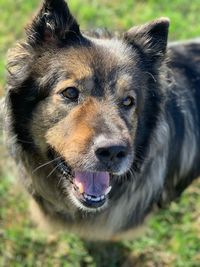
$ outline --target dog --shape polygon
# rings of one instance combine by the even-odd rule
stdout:
[[[169,23],[169,18],[160,18],[141,26],[135,26],[119,37],[106,32],[95,31],[90,33],[83,33],[64,0],[44,0],[42,7],[26,30],[26,39],[10,51],[8,58],[7,88],[4,106],[4,128],[9,152],[19,166],[21,181],[32,197],[40,215],[51,223],[62,225],[66,231],[74,232],[85,238],[111,240],[118,238],[131,237],[131,233],[135,231],[156,208],[161,208],[177,198],[200,174],[200,104],[200,39],[182,43],[167,44]]]

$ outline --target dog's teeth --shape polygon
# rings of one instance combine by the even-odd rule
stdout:
[[[84,198],[89,199],[87,200],[91,200],[91,196],[88,195],[84,193]]]
[[[100,201],[100,197],[91,197],[91,200],[95,202],[96,202]]]
[[[75,184],[78,189],[80,194],[82,194],[84,191],[82,183],[76,182]]]
[[[106,189],[105,194],[106,195],[108,195],[112,188],[112,186],[110,186]]]
[[[83,195],[85,199],[86,199],[96,202],[100,201],[105,199],[105,195],[103,195],[99,197],[93,197],[89,195],[88,196],[85,192]]]

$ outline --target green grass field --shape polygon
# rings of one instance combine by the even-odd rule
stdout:
[[[146,234],[137,240],[115,243],[95,243],[86,242],[71,234],[63,233],[58,236],[50,236],[38,230],[29,219],[28,204],[28,197],[17,188],[13,173],[10,169],[10,165],[4,149],[0,148],[1,155],[0,164],[0,267],[117,267],[200,267],[200,185],[198,181],[186,191],[178,202],[172,203],[169,209],[163,210],[149,220]],[[169,1],[165,0],[127,0],[123,1],[115,0],[111,1],[107,0],[70,0],[69,4],[75,16],[79,18],[79,23],[83,29],[102,27],[123,31],[136,24],[142,23],[160,16],[167,16],[171,19],[170,40],[178,40],[195,37],[200,37],[200,0],[194,0],[190,1],[182,0]],[[12,46],[15,41],[23,37],[23,28],[30,19],[38,5],[39,0],[0,0],[0,95],[3,94],[3,89],[5,82],[5,55],[8,48]]]

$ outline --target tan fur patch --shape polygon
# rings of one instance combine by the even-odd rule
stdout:
[[[92,98],[90,98],[81,105],[73,109],[70,114],[57,124],[55,127],[51,128],[47,134],[47,142],[59,153],[66,159],[66,161],[73,165],[79,158],[79,156],[83,154],[87,151],[88,145],[94,136],[95,132],[91,125],[95,119],[99,110],[98,107],[99,104]]]
[[[121,90],[123,95],[124,92],[127,88],[130,89],[132,85],[132,78],[131,76],[127,74],[122,74],[124,75],[121,75],[117,81],[117,88],[120,92]]]

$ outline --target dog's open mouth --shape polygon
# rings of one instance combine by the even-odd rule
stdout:
[[[85,206],[89,208],[98,208],[104,205],[104,204],[111,189],[110,182],[110,176],[108,172],[93,172],[79,171],[75,171],[75,174],[73,180],[74,187],[73,188],[73,193],[76,198]]]
[[[68,192],[71,199],[77,207],[83,208],[83,207],[96,210],[97,209],[104,206],[107,200],[108,200],[109,194],[112,188],[110,184],[110,174],[107,172],[102,172],[80,171],[72,170],[67,164],[63,158],[62,160],[59,156],[59,159],[54,162],[57,167],[57,169],[62,175],[66,181],[69,181],[71,185],[68,188]],[[49,152],[50,158],[57,158],[57,154],[52,148]]]

